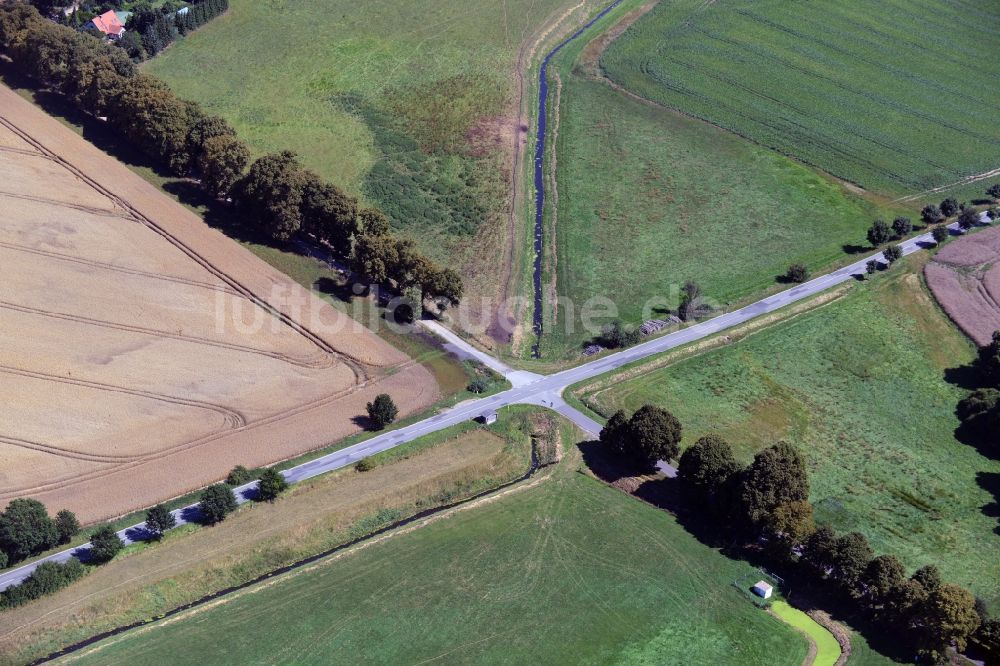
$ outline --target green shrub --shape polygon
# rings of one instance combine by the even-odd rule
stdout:
[[[226,483],[231,486],[240,486],[250,482],[257,478],[256,474],[242,465],[236,465],[229,473],[226,479]]]
[[[226,516],[237,508],[236,498],[232,490],[228,485],[220,483],[207,487],[201,495],[199,506],[206,524],[213,524],[223,521]]]
[[[55,592],[80,578],[86,573],[86,569],[79,560],[72,558],[63,564],[52,562],[42,562],[26,580],[20,584],[9,588],[0,594],[0,607],[13,607]]]
[[[104,525],[91,535],[91,558],[98,563],[103,563],[112,559],[116,554],[122,550],[124,544],[110,525]]]
[[[55,519],[55,524],[59,537],[59,543],[62,544],[68,543],[71,539],[79,533],[80,525],[74,513],[65,509],[58,512]]]
[[[398,409],[391,397],[387,394],[379,394],[373,402],[367,403],[367,411],[371,429],[377,431],[384,429],[386,426],[394,422],[398,415]]]
[[[355,468],[358,472],[366,472],[371,470],[377,467],[377,463],[369,457],[366,457],[356,463]]]
[[[790,266],[787,271],[785,276],[788,281],[796,283],[802,283],[808,280],[810,275],[806,266],[800,263],[797,263]]]
[[[491,383],[489,380],[483,377],[477,377],[470,382],[467,388],[468,391],[477,394],[482,394],[489,390]]]
[[[272,468],[266,468],[261,475],[258,490],[258,498],[262,501],[273,501],[282,492],[288,488],[288,483],[284,476],[278,471]]]

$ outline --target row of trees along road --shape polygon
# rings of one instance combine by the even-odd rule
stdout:
[[[54,520],[48,517],[45,506],[32,499],[14,499],[0,516],[0,541],[6,548],[0,552],[0,568],[6,566],[5,554],[9,548],[20,559],[39,553],[60,543],[68,543],[79,531],[80,527],[74,514],[61,510]],[[210,486],[201,492],[199,504],[202,522],[210,526],[222,521],[238,507],[231,485],[241,485],[255,478],[259,479],[256,500],[261,501],[274,501],[289,485],[280,472],[271,467],[253,473],[239,465],[230,475],[235,484],[221,483]],[[25,581],[0,593],[0,609],[19,605],[57,591],[86,574],[87,569],[77,558],[70,558],[66,563],[42,562]],[[124,547],[124,543],[111,525],[105,524],[97,528],[90,536],[90,549],[86,559],[88,564],[99,565],[111,561]],[[159,504],[147,510],[145,528],[155,540],[161,539],[164,533],[177,525],[176,518],[165,505]]]
[[[924,206],[921,212],[921,221],[928,226],[940,224],[955,216],[961,229],[967,230],[977,225],[980,220],[980,213],[974,205],[969,203],[960,203],[950,196],[937,205],[931,204]],[[875,220],[867,233],[867,239],[872,246],[876,247],[892,240],[905,237],[914,230],[912,222],[908,217],[898,217],[890,225],[880,219]],[[1000,182],[987,188],[986,193],[993,201],[1000,199]],[[996,219],[998,211],[995,205],[986,210],[991,219]],[[990,200],[975,200],[975,203],[990,203]]]
[[[943,582],[936,566],[924,566],[907,578],[905,568],[894,555],[875,555],[863,534],[856,532],[838,535],[828,526],[815,526],[809,495],[809,481],[805,461],[795,447],[783,441],[759,452],[747,467],[738,463],[728,442],[712,434],[698,440],[680,455],[677,481],[684,506],[697,515],[700,525],[707,516],[723,541],[740,544],[747,552],[767,559],[770,564],[854,607],[881,635],[890,635],[924,660],[940,661],[949,645],[963,651],[971,637],[983,644],[1000,639],[1000,624],[986,617],[984,607],[967,589]],[[639,472],[650,472],[658,461],[676,459],[683,427],[668,410],[646,404],[629,417],[621,410],[613,415],[600,435],[601,444],[612,456]],[[1000,334],[996,345],[1000,359]]]
[[[357,200],[303,167],[291,152],[264,155],[250,165],[251,151],[224,117],[206,114],[198,104],[178,98],[164,82],[139,71],[125,52],[96,38],[43,19],[31,5],[18,3],[0,6],[0,46],[18,71],[37,85],[60,93],[79,110],[103,118],[135,147],[176,175],[198,174],[202,185],[220,204],[232,200],[249,231],[272,242],[285,242],[296,236],[310,235],[349,262],[360,278],[434,301],[441,308],[458,305],[463,293],[462,279],[453,269],[441,267],[417,251],[412,241],[392,235],[387,217],[377,209],[359,207]]]

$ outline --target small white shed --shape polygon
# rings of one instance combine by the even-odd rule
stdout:
[[[497,412],[493,410],[485,412],[478,418],[482,423],[486,425],[490,425],[496,422],[498,418]]]
[[[773,593],[773,586],[762,580],[756,583],[751,587],[751,591],[758,596],[764,599],[769,599]]]

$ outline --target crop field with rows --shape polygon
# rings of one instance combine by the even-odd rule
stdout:
[[[911,194],[951,184],[1000,167],[1000,132],[994,112],[1000,104],[1000,59],[995,55],[1000,29],[1000,5],[985,0],[928,3],[905,0],[830,0],[806,5],[781,1],[726,0],[699,4],[680,14],[673,3],[662,3],[607,49],[601,62],[607,76],[636,94],[702,118],[868,189],[891,194]],[[958,184],[955,189],[964,194],[976,190]]]

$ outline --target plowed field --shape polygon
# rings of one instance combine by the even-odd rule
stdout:
[[[985,230],[953,241],[939,251],[924,270],[928,285],[942,307],[959,327],[980,346],[988,344],[994,331],[1000,328],[1000,252],[1000,228]]]

